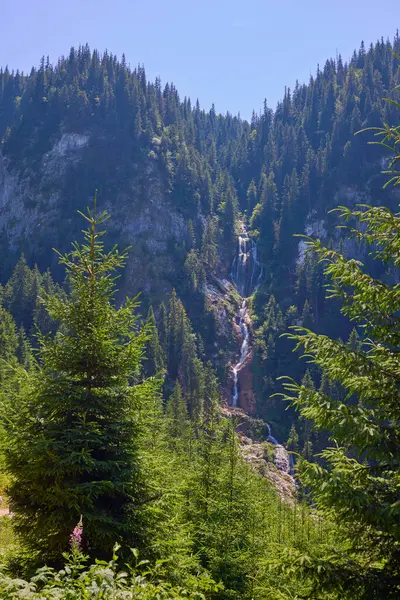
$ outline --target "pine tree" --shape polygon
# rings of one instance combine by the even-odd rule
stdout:
[[[294,423],[292,423],[288,439],[286,445],[287,449],[296,452],[298,452],[299,448],[299,437],[296,430]]]
[[[22,325],[21,325],[18,331],[18,346],[17,350],[16,355],[20,364],[28,371],[33,365],[34,361],[32,353],[32,349],[24,329]]]
[[[160,306],[158,318],[158,323],[159,341],[162,349],[165,353],[167,351],[168,333],[168,317],[166,308],[164,303],[162,302]]]
[[[18,325],[23,324],[26,330],[30,330],[32,324],[33,314],[33,298],[32,294],[33,278],[33,273],[29,268],[23,254],[15,266],[12,276],[5,286],[3,298],[4,306],[13,316]]]
[[[34,284],[34,287],[37,291],[34,296],[34,303],[33,324],[32,333],[34,338],[37,328],[43,335],[56,330],[56,324],[51,319],[42,300],[43,293],[50,295],[57,294],[62,296],[64,293],[59,286],[55,284],[49,271],[47,271],[39,278],[35,274],[35,279],[40,282],[40,286],[38,289]]]
[[[360,338],[356,328],[353,328],[353,329],[350,335],[347,343],[349,347],[355,350],[357,350],[361,345]]]
[[[324,372],[329,381],[337,382],[347,393],[340,397],[328,396],[326,384],[317,391],[306,383],[287,382],[285,397],[299,409],[304,420],[312,420],[319,430],[329,430],[334,444],[321,452],[322,464],[302,461],[300,473],[303,485],[311,490],[314,503],[320,514],[336,520],[338,530],[336,535],[344,544],[345,551],[309,553],[305,569],[300,550],[289,553],[291,566],[297,564],[296,572],[311,582],[314,595],[320,596],[334,591],[342,597],[362,599],[397,598],[400,593],[399,545],[400,541],[400,515],[398,487],[398,475],[400,467],[398,382],[399,362],[397,348],[400,342],[398,315],[400,308],[398,291],[399,284],[389,285],[367,274],[359,262],[347,259],[337,251],[325,248],[317,241],[309,244],[326,265],[325,272],[331,279],[332,295],[342,300],[342,313],[365,330],[369,344],[359,344],[343,342],[297,327],[291,337]],[[400,237],[400,214],[393,214],[387,208],[365,206],[359,210],[341,209],[342,218],[358,220],[360,227],[352,231],[360,241],[378,249],[376,258],[399,265]]]
[[[306,328],[312,327],[313,321],[311,308],[309,303],[308,300],[306,300],[303,307],[301,319],[302,325]]]
[[[18,346],[18,336],[14,320],[10,314],[5,309],[0,306],[0,361],[12,362],[17,352]]]
[[[190,416],[196,423],[201,417],[203,412],[204,394],[204,370],[203,365],[197,354],[196,339],[188,319],[185,317],[183,336],[183,341],[179,369],[179,381],[181,385],[182,391],[186,399]]]
[[[12,317],[5,309],[0,306],[0,417],[0,435],[0,461],[1,467],[3,462],[3,449],[8,445],[3,431],[8,427],[7,422],[9,418],[8,402],[4,402],[4,397],[8,396],[14,398],[15,387],[18,386],[18,365],[17,361],[18,347],[18,332],[14,321]],[[12,404],[14,400],[10,400]]]
[[[206,277],[204,267],[200,259],[198,252],[192,249],[188,254],[185,262],[184,267],[187,277],[187,282],[185,286],[190,294],[203,291],[203,287]]]
[[[177,381],[173,392],[167,401],[166,406],[166,410],[167,426],[169,434],[173,442],[174,448],[179,441],[184,440],[188,431],[189,423],[189,418],[186,401],[182,394],[181,386],[180,386],[179,381]]]
[[[204,417],[198,428],[198,440],[189,483],[191,492],[187,509],[193,528],[194,549],[198,554],[203,566],[224,584],[220,597],[224,599],[233,598],[263,598],[262,592],[255,593],[254,578],[258,578],[260,573],[264,571],[262,565],[266,555],[266,541],[272,532],[266,527],[265,518],[271,508],[271,488],[267,485],[263,490],[268,492],[261,497],[260,490],[261,478],[253,473],[243,459],[235,429],[237,422],[221,418],[218,400],[208,404],[208,410],[204,412]],[[270,524],[273,519],[269,516]]]
[[[187,317],[182,303],[178,297],[175,290],[173,290],[169,304],[168,319],[167,359],[168,375],[170,380],[175,381],[177,377],[182,353]]]
[[[196,248],[196,238],[194,230],[193,221],[189,219],[188,228],[188,249],[189,251]]]
[[[191,528],[185,516],[188,469],[190,457],[191,429],[184,399],[177,383],[174,392],[168,401],[164,415],[161,395],[153,392],[148,394],[141,407],[140,418],[142,429],[140,448],[142,467],[147,473],[147,487],[151,502],[145,503],[144,508],[146,519],[146,547],[141,551],[147,556],[162,560],[162,576],[170,582],[182,584],[193,569],[198,568],[197,559],[192,550]]]
[[[253,179],[250,184],[247,191],[247,207],[248,215],[251,216],[255,207],[257,203],[257,190],[254,179]]]
[[[128,545],[140,545],[143,541],[144,528],[143,507],[146,502],[146,489],[141,472],[138,450],[140,434],[136,414],[140,405],[152,392],[151,383],[131,385],[137,381],[144,344],[148,336],[146,329],[137,331],[136,302],[128,300],[118,310],[113,306],[114,280],[113,272],[124,264],[127,255],[114,248],[109,252],[105,252],[98,227],[106,220],[106,213],[97,216],[89,211],[85,218],[89,224],[83,245],[73,244],[73,252],[59,258],[65,267],[71,292],[68,299],[48,295],[45,300],[50,316],[61,324],[55,338],[41,337],[39,352],[40,369],[30,375],[30,392],[22,396],[9,441],[6,457],[8,468],[13,477],[10,494],[13,504],[15,530],[29,549],[39,552],[44,560],[57,560],[68,547],[71,530],[83,515],[83,545],[85,550],[98,557],[107,555],[116,541]]]
[[[204,373],[204,414],[203,419],[206,424],[208,420],[213,418],[214,413],[218,412],[220,397],[218,391],[218,385],[216,376],[211,362],[209,361],[206,366]]]
[[[202,239],[201,254],[201,258],[204,263],[208,268],[210,272],[214,272],[217,264],[218,258],[218,249],[216,241],[216,225],[214,219],[208,218],[205,223]]]
[[[224,234],[224,238],[227,243],[231,243],[234,242],[236,233],[237,205],[237,201],[232,192],[230,188],[228,187],[227,195],[224,207],[223,230]]]
[[[150,339],[146,342],[145,351],[145,358],[143,365],[144,372],[146,377],[154,376],[160,374],[164,368],[165,364],[165,358],[163,350],[160,344],[157,326],[153,310],[154,309],[150,306],[148,313],[147,322],[149,329]]]
[[[278,208],[278,193],[274,175],[272,172],[268,177],[264,176],[261,184],[260,201],[255,207],[252,215],[250,225],[259,231],[260,237],[260,249],[261,255],[264,261],[268,261],[272,260],[275,241],[274,219],[278,216],[277,212]]]

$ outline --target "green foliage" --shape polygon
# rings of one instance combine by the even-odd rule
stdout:
[[[339,383],[345,390],[345,396],[340,398],[330,395],[326,384],[316,391],[309,374],[300,384],[290,381],[285,384],[285,398],[297,407],[306,423],[312,421],[319,430],[329,430],[334,445],[323,450],[320,455],[322,462],[303,461],[299,466],[302,485],[311,490],[313,501],[322,516],[335,519],[338,527],[337,535],[343,542],[343,549],[333,553],[312,553],[306,557],[287,555],[285,559],[296,563],[296,573],[312,582],[315,596],[332,591],[347,598],[397,598],[400,592],[398,549],[400,538],[400,520],[398,496],[400,463],[398,382],[399,364],[397,348],[400,337],[398,319],[399,309],[399,284],[390,285],[368,274],[359,261],[346,259],[339,251],[324,248],[319,241],[310,241],[309,245],[323,263],[325,272],[331,280],[330,294],[343,302],[342,312],[364,332],[366,338],[361,344],[353,332],[347,344],[299,327],[290,335],[312,363],[322,368],[327,380]],[[371,248],[375,259],[398,264],[400,216],[385,208],[364,206],[355,212],[347,208],[340,209],[342,217],[355,219],[360,225],[352,233]]]
[[[10,279],[4,289],[3,300],[4,305],[14,316],[18,323],[27,327],[32,322],[33,304],[36,300],[34,293],[34,277],[26,262],[25,257],[22,255],[16,266]]]
[[[399,254],[399,216],[387,209],[351,206],[360,190],[374,206],[383,197],[375,163],[382,155],[361,146],[355,131],[376,126],[383,119],[388,125],[376,131],[396,154],[387,170],[398,184],[397,151],[399,128],[389,126],[397,104],[381,103],[382,92],[399,82],[392,50],[400,48],[398,34],[392,44],[382,41],[356,52],[348,64],[330,59],[308,83],[286,91],[274,114],[267,106],[249,122],[181,101],[174,85],[148,82],[143,67],[131,71],[124,60],[80,46],[53,67],[44,61],[27,76],[0,70],[0,134],[5,162],[20,173],[33,193],[25,208],[45,212],[56,190],[60,200],[51,212],[56,225],[39,229],[34,242],[22,235],[18,252],[25,251],[7,282],[15,262],[6,231],[0,238],[3,285],[0,291],[0,397],[0,480],[11,481],[15,529],[27,546],[46,559],[59,558],[81,513],[84,519],[84,543],[92,558],[108,556],[114,542],[141,547],[141,555],[159,560],[154,569],[143,563],[122,574],[114,561],[86,567],[74,557],[60,573],[45,568],[29,583],[0,576],[0,593],[9,597],[120,597],[157,598],[203,597],[217,599],[362,598],[396,597],[398,572],[398,413],[397,357],[398,284],[393,285]],[[219,324],[212,311],[206,285],[229,272],[240,214],[245,214],[263,269],[260,287],[253,301],[253,379],[258,399],[258,415],[268,419],[278,439],[288,439],[288,448],[301,452],[299,497],[313,499],[315,512],[297,500],[285,503],[262,476],[244,462],[233,424],[221,416],[219,390],[212,365]],[[62,224],[64,241],[76,222],[65,216],[89,191],[95,180],[107,202],[134,197],[128,205],[116,205],[118,219],[135,218],[138,207],[150,205],[154,189],[173,217],[174,227],[166,233],[167,256],[144,254],[146,239],[134,246],[139,265],[150,262],[146,302],[154,304],[153,283],[165,298],[174,287],[167,310],[162,303],[156,319],[150,308],[147,327],[139,329],[135,300],[114,304],[113,269],[123,265],[126,255],[105,252],[97,236],[61,259],[68,272],[69,297],[54,283],[49,273],[29,268],[38,259],[41,270],[50,264],[49,249]],[[362,226],[351,230],[359,242],[365,266],[342,255],[347,243],[336,237],[328,211],[344,196],[342,214]],[[65,134],[84,134],[89,139],[72,160],[65,158],[62,178],[49,176],[52,152]],[[271,394],[280,387],[275,378],[288,372],[296,379],[286,393],[301,410],[300,420]],[[316,241],[314,255],[305,253],[292,234],[314,228],[326,238],[326,249]],[[280,335],[295,324],[295,337],[313,361],[307,368],[292,359],[290,343]],[[321,463],[309,460],[325,446],[324,429],[329,429],[337,445],[324,450]],[[274,447],[264,442],[269,477],[280,477],[273,464]],[[325,302],[325,277],[331,277],[333,302]],[[32,359],[36,328],[40,328],[38,363]],[[157,373],[164,373],[165,413]],[[263,422],[257,422],[252,434],[263,440]],[[136,290],[145,286],[131,279],[123,285]],[[385,199],[389,205],[398,200],[387,189]],[[9,528],[1,539],[12,544]],[[368,247],[382,260],[372,260]]]
[[[150,338],[146,343],[145,350],[144,371],[146,376],[153,376],[161,374],[164,368],[165,362],[165,356],[164,351],[160,343],[155,317],[152,307],[150,307],[148,312],[147,323],[150,330]]]
[[[290,305],[296,306],[298,317],[283,325],[299,324],[334,338],[348,339],[352,329],[347,316],[340,312],[340,302],[326,302],[326,280],[321,263],[310,253],[305,255],[304,244],[292,235],[305,232],[323,238],[326,247],[337,249],[364,262],[371,275],[386,282],[394,279],[394,269],[369,258],[367,244],[358,245],[335,229],[335,219],[329,211],[341,204],[352,210],[362,197],[371,205],[385,204],[394,210],[399,200],[389,187],[382,191],[384,179],[376,170],[382,160],[391,176],[396,177],[396,145],[400,130],[393,124],[398,98],[399,71],[393,51],[399,53],[400,41],[397,34],[392,42],[380,40],[368,48],[361,47],[347,64],[339,56],[334,60],[328,60],[306,84],[297,84],[293,90],[287,90],[273,115],[265,104],[263,113],[252,118],[252,129],[242,153],[238,153],[234,172],[239,192],[239,206],[243,211],[248,205],[248,190],[254,198],[253,180],[257,191],[257,204],[249,215],[251,235],[257,244],[258,255],[264,267],[261,285],[254,303],[256,331],[261,332],[267,320],[264,310],[272,294],[284,316]],[[292,359],[290,346],[278,338],[284,329],[268,330],[268,339],[258,337],[254,368],[258,412],[271,421],[278,438],[287,438],[291,420],[298,420],[292,409],[287,412],[272,393],[281,391],[280,376],[287,374],[300,381],[305,372],[305,366]],[[386,160],[383,147],[363,145],[361,136],[353,136],[361,128],[371,130],[392,149],[393,164]],[[382,95],[387,95],[393,89],[394,102],[382,102]],[[301,429],[296,423],[302,448],[305,443]],[[317,451],[323,447],[321,438],[313,449]],[[382,120],[386,123],[384,128],[378,127]]]
[[[287,449],[294,452],[298,452],[299,448],[299,437],[298,435],[294,424],[292,424],[286,444]]]
[[[206,221],[202,238],[201,254],[204,265],[206,265],[211,273],[214,272],[217,265],[218,257],[218,249],[216,241],[216,224],[214,219],[210,218]]]
[[[354,53],[348,64],[340,56],[327,60],[307,82],[286,90],[274,113],[267,105],[248,122],[229,114],[224,116],[201,109],[199,102],[182,99],[173,83],[149,82],[144,68],[130,69],[125,59],[84,46],[73,48],[53,66],[44,60],[27,75],[0,69],[0,135],[5,163],[25,181],[28,192],[23,199],[28,210],[52,216],[35,227],[33,236],[24,233],[16,240],[12,223],[6,223],[0,239],[2,279],[6,289],[8,274],[23,251],[30,266],[37,260],[41,271],[52,265],[51,250],[55,238],[66,244],[78,225],[73,215],[82,198],[90,195],[95,181],[105,205],[112,205],[116,216],[109,234],[119,239],[142,215],[154,209],[155,229],[165,231],[165,249],[157,235],[154,252],[144,235],[135,233],[135,261],[138,277],[124,279],[121,288],[132,296],[145,288],[154,306],[174,288],[196,330],[203,338],[207,360],[213,358],[215,337],[219,330],[204,294],[206,278],[227,273],[233,257],[239,214],[245,214],[264,269],[255,309],[258,328],[263,324],[263,308],[273,294],[283,314],[294,304],[300,319],[307,300],[308,305],[307,326],[346,340],[350,332],[348,321],[332,303],[326,303],[322,270],[316,261],[304,261],[293,233],[301,233],[321,222],[329,244],[337,242],[328,211],[340,203],[352,206],[361,193],[373,205],[382,201],[392,207],[397,201],[388,188],[383,197],[376,163],[385,156],[380,148],[363,145],[360,136],[353,136],[358,129],[376,127],[385,120],[384,139],[391,130],[396,104],[382,102],[382,96],[398,84],[397,63],[392,51],[400,53],[399,35],[391,41],[380,40]],[[287,372],[300,380],[305,370],[295,363],[288,372],[289,350],[285,345],[268,363],[256,355],[256,385],[259,413],[272,413],[285,438],[288,434],[286,416],[270,395],[281,388],[276,378]],[[32,307],[21,301],[18,316],[12,306],[20,283],[22,300],[35,277],[34,269],[29,273],[19,265],[22,278],[13,277],[14,293],[7,289],[4,305],[31,338],[35,322],[44,332],[43,306],[32,297],[35,319],[31,317]],[[271,333],[271,346],[279,347],[278,332]],[[228,358],[223,350],[219,367],[223,370]],[[70,138],[71,146],[63,157],[59,153]],[[172,216],[165,225],[158,212]],[[51,167],[61,159],[62,170]]]
[[[181,443],[186,439],[189,426],[189,418],[186,401],[183,397],[179,381],[177,381],[173,392],[166,403],[166,415],[168,422],[168,431],[173,444]]]
[[[15,266],[12,275],[4,287],[2,298],[2,304],[13,317],[20,329],[20,337],[23,329],[27,335],[29,344],[37,345],[36,334],[38,328],[43,334],[55,331],[55,325],[48,313],[42,300],[45,294],[64,297],[64,293],[58,285],[54,282],[48,270],[42,275],[36,265],[32,270],[29,268],[23,255],[22,255]],[[20,349],[22,353],[26,353],[25,350]]]
[[[26,546],[50,560],[58,559],[68,546],[70,532],[82,514],[85,521],[84,547],[93,555],[100,557],[109,551],[116,540],[125,544],[142,543],[144,529],[143,506],[147,501],[146,486],[141,472],[138,439],[140,435],[137,413],[142,402],[156,391],[153,381],[137,383],[144,344],[148,337],[147,329],[137,330],[136,301],[128,300],[118,309],[113,306],[114,280],[113,271],[123,265],[126,257],[115,249],[105,252],[98,227],[106,219],[105,213],[99,216],[88,213],[89,228],[85,233],[85,244],[74,243],[72,253],[59,257],[66,270],[71,292],[68,299],[47,295],[44,300],[50,316],[59,323],[59,330],[54,337],[40,335],[39,357],[40,368],[30,373],[28,379],[21,383],[21,392],[16,403],[9,401],[8,408],[6,463],[12,478],[9,493],[13,503],[14,527]]]
[[[11,552],[15,552],[15,537],[12,530],[12,526],[11,521],[8,515],[0,517],[0,561],[3,563],[5,556],[10,555]],[[0,493],[3,497],[3,503],[0,509],[5,509],[5,499],[3,485],[1,485],[5,482],[0,480]]]
[[[14,321],[12,317],[5,309],[0,306],[0,356],[1,362],[6,361],[8,362],[13,360],[18,348],[18,335]],[[4,367],[1,363],[0,370],[0,374]]]
[[[30,580],[13,579],[0,571],[0,593],[3,600],[15,600],[22,598],[29,600],[92,600],[96,599],[109,600],[162,600],[201,599],[218,591],[220,587],[206,575],[201,575],[189,581],[190,589],[185,589],[179,586],[174,586],[164,580],[164,561],[158,561],[154,566],[150,565],[148,560],[139,560],[137,550],[132,550],[132,560],[126,564],[124,570],[119,569],[117,552],[119,548],[115,546],[112,561],[97,560],[94,564],[88,564],[88,557],[77,551],[64,555],[65,561],[64,567],[58,571],[46,566],[39,569]]]

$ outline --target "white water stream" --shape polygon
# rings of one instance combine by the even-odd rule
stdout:
[[[238,252],[234,259],[231,270],[231,279],[234,283],[240,294],[244,298],[248,297],[258,288],[262,274],[262,269],[257,256],[257,248],[254,242],[244,233],[238,236]]]
[[[238,407],[239,395],[239,379],[238,374],[242,366],[249,354],[251,349],[250,342],[250,332],[247,324],[249,317],[246,297],[249,297],[259,286],[262,274],[262,268],[258,260],[256,244],[251,240],[245,232],[238,236],[238,251],[232,265],[231,274],[231,278],[242,298],[242,300],[237,317],[242,336],[242,341],[239,361],[232,367],[233,375],[233,382],[232,407]],[[291,473],[291,463],[289,455],[284,447],[272,434],[270,425],[267,422],[268,434],[268,441],[275,445],[275,463],[278,469],[283,472]]]
[[[248,356],[250,351],[250,336],[247,322],[249,318],[246,297],[250,296],[258,286],[263,272],[257,257],[257,249],[255,243],[244,233],[238,236],[238,251],[232,265],[231,274],[231,278],[236,287],[243,299],[242,300],[238,315],[238,322],[242,336],[242,341],[239,362],[232,367],[234,381],[232,401],[232,406],[237,408],[239,399],[238,378],[238,372]]]
[[[232,407],[237,407],[239,394],[238,387],[238,372],[240,368],[246,359],[249,353],[249,332],[248,327],[245,321],[247,314],[247,304],[245,299],[243,299],[241,307],[239,310],[239,324],[243,339],[241,346],[240,353],[240,360],[233,368],[234,382],[232,402]]]

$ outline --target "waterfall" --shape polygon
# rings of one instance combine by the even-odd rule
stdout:
[[[239,379],[238,374],[243,364],[249,355],[250,351],[250,332],[247,324],[250,318],[249,316],[246,298],[256,291],[260,284],[263,271],[258,259],[256,245],[248,236],[245,231],[238,236],[238,247],[237,254],[233,261],[231,271],[231,279],[242,298],[237,318],[242,337],[239,361],[232,367],[233,375],[233,384],[232,407],[238,407],[239,397]],[[266,423],[268,434],[268,441],[275,445],[275,464],[280,471],[290,474],[292,470],[291,457],[283,446],[272,434],[270,425]]]
[[[232,265],[231,272],[231,278],[242,297],[248,297],[256,290],[260,282],[262,273],[262,269],[257,256],[257,249],[255,244],[245,233],[238,236],[238,250]]]
[[[270,423],[266,423],[268,432],[268,441],[275,445],[279,445],[279,442],[273,437],[271,432],[271,428],[269,424]]]
[[[258,284],[261,276],[262,270],[257,258],[257,254],[256,245],[251,241],[245,231],[238,236],[238,250],[231,267],[231,278],[242,298],[242,300],[237,318],[242,337],[242,341],[239,360],[232,369],[233,373],[233,387],[232,406],[237,408],[239,399],[238,378],[238,372],[248,356],[250,351],[250,335],[247,323],[249,318],[247,306],[246,297],[255,291],[254,283]]]
[[[238,387],[238,372],[240,368],[246,359],[249,354],[250,347],[249,346],[249,332],[248,327],[246,323],[246,318],[248,314],[247,309],[247,305],[246,300],[243,300],[241,307],[239,311],[239,324],[242,335],[242,342],[240,352],[240,357],[239,361],[233,368],[234,384],[233,389],[232,406],[237,408],[238,402],[238,398],[239,394]]]
[[[246,281],[247,269],[247,262],[249,257],[247,247],[249,241],[247,237],[240,235],[238,239],[238,252],[236,264],[235,282],[238,290],[241,296],[245,296]]]
[[[239,360],[232,368],[233,374],[233,387],[232,406],[237,408],[239,399],[238,378],[238,372],[249,354],[250,350],[250,336],[247,324],[248,317],[247,303],[245,298],[254,291],[254,281],[257,276],[257,284],[261,274],[261,269],[257,257],[256,247],[245,232],[238,236],[238,247],[237,254],[233,261],[231,271],[231,278],[242,298],[242,300],[238,315],[238,322],[242,337],[242,341]]]

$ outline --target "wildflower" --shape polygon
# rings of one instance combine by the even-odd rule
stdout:
[[[76,550],[81,550],[82,537],[83,533],[83,521],[82,514],[78,523],[73,530],[70,536],[70,546],[73,551]]]

